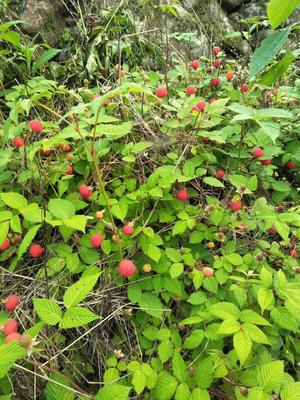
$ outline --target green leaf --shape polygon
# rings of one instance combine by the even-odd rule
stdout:
[[[219,334],[226,335],[235,333],[240,330],[241,326],[235,319],[225,319],[221,324],[217,332]]]
[[[271,312],[270,315],[273,321],[281,328],[295,332],[299,332],[297,318],[289,312],[286,308],[282,307],[276,307],[278,308],[274,308]]]
[[[49,381],[47,384],[44,392],[46,397],[46,400],[74,400],[74,395],[72,391],[67,389],[66,386],[70,388],[70,384],[69,382],[66,378],[59,374],[54,372],[50,375],[51,380],[55,381],[55,382]],[[57,382],[63,385],[64,385],[64,387],[55,383],[56,381]]]
[[[69,287],[66,291],[63,299],[65,306],[67,309],[78,304],[91,292],[95,285],[101,273],[97,273],[95,274],[81,277],[78,282]]]
[[[176,278],[183,274],[184,269],[184,265],[181,263],[174,263],[176,264],[172,264],[172,265],[169,272],[170,272],[171,279],[172,278]]]
[[[157,349],[157,350],[159,357],[163,364],[171,358],[173,354],[173,347],[172,343],[168,340],[163,340],[159,345]]]
[[[277,123],[273,121],[267,120],[263,121],[255,121],[258,123],[262,130],[273,142],[275,144],[278,137],[280,136],[281,132],[280,125]]]
[[[240,312],[236,305],[232,303],[226,302],[220,302],[213,305],[209,308],[209,312],[213,315],[221,319],[238,319],[240,315]]]
[[[113,383],[112,384],[108,384],[99,390],[98,394],[96,395],[95,400],[128,400],[129,392],[130,394],[131,387],[121,385]]]
[[[40,224],[38,225],[36,225],[29,229],[25,236],[24,237],[19,247],[17,255],[17,258],[20,259],[32,242],[32,241],[36,235],[41,226]]]
[[[290,383],[286,384],[283,388],[280,393],[280,396],[281,400],[299,400],[300,398],[300,382]]]
[[[215,187],[224,188],[224,184],[220,181],[217,179],[213,177],[205,177],[203,180],[207,185]]]
[[[272,272],[271,272],[264,267],[261,270],[260,275],[260,279],[264,287],[267,289],[272,285],[273,281],[273,276]]]
[[[251,79],[265,67],[281,49],[284,45],[290,33],[290,28],[287,28],[280,31],[276,31],[268,36],[262,41],[260,45],[255,51],[252,56],[249,67],[249,79]]]
[[[253,387],[255,388],[250,388],[248,392],[247,400],[273,400],[273,397],[269,394],[265,392],[262,388],[258,387]]]
[[[273,390],[277,388],[282,382],[284,373],[284,362],[282,361],[276,360],[278,361],[273,361],[258,367],[257,370],[257,380],[260,386],[266,390]]]
[[[259,343],[265,344],[269,344],[270,346],[270,343],[268,339],[264,333],[256,326],[254,324],[247,322],[243,324],[242,327],[244,330],[249,336],[252,341]]]
[[[0,379],[4,377],[7,373],[13,366],[16,361],[25,357],[27,354],[24,348],[20,346],[18,342],[14,341],[12,343],[6,344],[0,346]]]
[[[249,309],[241,311],[241,315],[240,318],[242,322],[249,322],[255,324],[255,325],[270,326],[270,323],[264,318],[255,312]]]
[[[195,292],[191,294],[187,300],[187,302],[194,305],[198,305],[202,304],[206,302],[207,298],[206,294],[202,291],[198,291],[200,292]]]
[[[211,399],[208,391],[203,389],[195,388],[193,391],[189,400],[209,400]]]
[[[132,384],[137,394],[139,395],[142,393],[146,386],[147,382],[147,378],[145,374],[140,370],[138,370],[134,372],[132,380]]]
[[[70,218],[74,216],[76,211],[75,206],[70,201],[62,199],[51,199],[48,204],[48,208],[52,215],[56,218],[61,220]]]
[[[10,223],[9,221],[5,221],[0,223],[0,245],[2,245],[2,244],[7,237],[8,231],[9,233],[9,227]]]
[[[171,400],[176,390],[177,385],[177,381],[167,372],[165,371],[161,371],[163,372],[160,372],[153,392],[154,398],[156,400]]]
[[[150,258],[156,262],[158,262],[160,260],[161,256],[161,251],[159,247],[154,245],[151,242],[148,247],[147,254]]]
[[[85,325],[95,320],[100,319],[100,317],[87,309],[82,307],[70,307],[64,314],[62,319],[59,324],[60,329],[68,329]]]
[[[249,356],[251,352],[252,344],[251,340],[249,336],[246,332],[238,331],[240,332],[235,333],[233,338],[233,342],[234,348],[241,365],[243,365]]]
[[[175,400],[190,400],[190,391],[189,387],[186,383],[182,383],[178,385],[177,388],[175,395]]]
[[[181,382],[186,382],[188,379],[187,365],[182,357],[179,353],[180,352],[175,352],[172,359],[172,366],[173,372],[176,378]]]
[[[33,63],[32,71],[33,69],[33,73],[34,73],[45,64],[45,62],[49,61],[51,59],[61,51],[60,49],[51,48],[47,50]]]
[[[281,24],[290,16],[300,3],[300,0],[290,0],[286,1],[278,0],[270,0],[268,4],[267,11],[267,15],[270,23],[273,29],[275,29]]]
[[[123,222],[127,214],[128,210],[128,205],[126,202],[122,201],[120,201],[117,205],[113,205],[111,208],[112,213],[115,217],[119,219]]]
[[[198,347],[201,343],[203,340],[205,336],[204,331],[201,329],[197,329],[193,331],[192,332],[185,340],[183,344],[183,348],[189,349],[193,349]]]
[[[52,300],[44,299],[35,299],[33,300],[34,308],[35,310],[41,320],[51,326],[53,326],[60,322],[62,318],[62,312],[60,308],[56,302]]]
[[[6,193],[1,193],[1,198],[4,203],[11,208],[15,209],[20,210],[28,206],[28,203],[25,197],[22,195],[18,193],[10,192]]]
[[[87,221],[89,218],[88,216],[80,215],[74,215],[73,217],[65,219],[62,221],[65,226],[71,228],[75,230],[78,230],[84,233],[86,227]]]
[[[288,69],[295,59],[296,58],[294,54],[291,52],[287,52],[284,56],[280,61],[275,63],[265,72],[264,72],[259,81],[261,85],[262,84],[266,86],[272,86],[277,81],[286,73]]]
[[[235,266],[239,266],[239,265],[243,264],[243,259],[240,255],[236,253],[233,253],[227,256],[226,257],[226,258],[231,264]]]
[[[258,302],[261,308],[262,313],[267,309],[269,309],[272,305],[274,301],[274,297],[273,293],[271,289],[267,289],[263,287],[259,289],[258,288],[257,296]]]

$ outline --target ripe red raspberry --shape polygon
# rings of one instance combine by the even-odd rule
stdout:
[[[266,160],[261,160],[261,164],[266,166],[271,164],[272,162],[272,160],[270,159],[264,159]]]
[[[241,87],[241,91],[244,93],[248,92],[249,88],[248,84],[244,83]]]
[[[255,148],[252,152],[252,154],[254,158],[258,158],[262,157],[264,153],[262,149],[259,147],[257,148]]]
[[[19,325],[17,321],[12,319],[10,320],[9,320],[5,323],[3,329],[3,333],[6,335],[10,335],[8,334],[14,333],[18,331]]]
[[[211,79],[211,86],[214,88],[216,88],[220,86],[221,82],[220,78],[215,77]]]
[[[13,139],[13,143],[16,148],[19,148],[24,147],[25,143],[24,139],[20,137],[17,137]]]
[[[296,249],[292,249],[290,252],[290,256],[293,258],[298,258],[299,255]]]
[[[219,68],[221,65],[221,61],[217,59],[213,61],[213,63],[214,67]]]
[[[188,86],[186,89],[186,94],[188,95],[192,95],[196,93],[196,88],[193,86]]]
[[[51,150],[41,150],[41,155],[47,157],[49,157],[51,154]]]
[[[176,198],[181,201],[184,202],[188,200],[188,193],[186,189],[182,189],[178,191],[176,195]]]
[[[122,230],[123,234],[127,236],[131,236],[134,232],[134,230],[133,226],[129,225],[124,225],[126,226],[123,226]]]
[[[33,132],[37,133],[41,133],[44,127],[41,121],[37,120],[31,120],[29,123],[29,127]]]
[[[124,259],[126,260],[122,260],[119,264],[119,274],[125,277],[129,277],[135,274],[136,272],[136,267],[134,263],[130,260]]]
[[[37,258],[43,255],[44,251],[44,248],[39,244],[32,244],[29,249],[29,253],[33,258]]]
[[[200,102],[196,104],[196,109],[202,112],[205,110],[206,106],[206,102],[204,101],[200,101]]]
[[[168,96],[168,92],[167,88],[163,87],[160,87],[156,89],[156,94],[158,98],[163,98],[167,96]]]
[[[19,304],[20,304],[20,300],[18,296],[14,295],[11,295],[6,299],[5,306],[6,311],[10,312],[14,311]]]
[[[71,165],[67,165],[67,169],[65,175],[73,175],[74,174],[74,170],[72,166]]]
[[[230,207],[233,212],[237,212],[238,211],[242,208],[242,204],[241,200],[236,200],[238,201],[233,201],[230,203]]]
[[[225,175],[225,172],[223,170],[220,170],[216,171],[216,176],[221,179],[224,179]]]
[[[207,69],[207,73],[210,73],[208,74],[212,73],[213,69],[212,67],[208,67]]]
[[[0,247],[0,251],[3,251],[9,248],[10,247],[10,243],[9,239],[5,239],[1,245]]]
[[[198,69],[200,64],[198,60],[193,60],[191,63],[191,67],[195,70],[197,70]]]
[[[228,82],[232,81],[234,77],[234,73],[230,71],[229,70],[226,74],[226,77]]]
[[[216,45],[213,49],[213,55],[216,56],[218,55],[221,50],[221,48],[217,46]]]
[[[205,277],[212,277],[214,274],[214,270],[210,267],[203,267],[202,271]]]
[[[72,148],[70,144],[64,144],[66,145],[62,145],[62,150],[65,152],[69,152],[73,149]]]
[[[103,242],[104,241],[104,237],[100,234],[98,233],[91,235],[91,244],[93,248],[99,248]]]
[[[292,161],[288,161],[286,165],[287,169],[295,169],[296,168],[296,164]]]
[[[119,76],[121,77],[125,77],[126,76],[126,72],[124,70],[120,70],[119,72]]]
[[[93,194],[92,190],[85,184],[84,184],[80,186],[79,189],[78,188],[80,194],[84,200],[89,200],[89,199]]]
[[[21,338],[21,335],[19,333],[15,332],[13,333],[12,333],[6,336],[5,340],[5,344],[9,344],[10,342],[15,341],[19,342]]]

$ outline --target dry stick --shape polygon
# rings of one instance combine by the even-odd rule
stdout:
[[[48,361],[43,364],[42,363],[42,367],[49,363],[51,361],[55,359],[61,354],[63,353],[70,348],[76,343],[91,332],[102,324],[106,322],[110,319],[122,309],[131,304],[132,303],[126,303],[120,307],[108,316],[106,317],[79,337],[66,347],[54,356],[49,359]]]
[[[18,364],[14,364],[14,367],[22,370],[32,374],[37,377],[39,377],[49,382],[53,383],[78,395],[86,397],[92,399],[94,399],[94,397],[67,386],[59,382],[52,379],[45,375],[42,375],[38,373],[24,367]]]

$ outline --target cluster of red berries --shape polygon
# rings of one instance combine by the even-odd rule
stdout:
[[[27,348],[32,344],[32,339],[30,335],[26,334],[21,335],[18,331],[19,331],[19,326],[18,322],[14,319],[10,319],[1,327],[1,331],[5,336],[5,343],[8,344],[15,341],[19,342],[23,347]],[[7,299],[5,303],[5,308],[8,313],[12,313],[16,309],[20,303],[19,297],[15,295],[10,295]]]

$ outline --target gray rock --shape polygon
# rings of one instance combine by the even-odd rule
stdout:
[[[242,4],[246,2],[245,0],[221,0],[221,5],[225,10],[230,12],[231,11],[238,8]]]
[[[267,2],[263,0],[264,1],[256,1],[245,4],[242,5],[239,9],[237,13],[238,18],[241,19],[245,19],[260,16],[262,16],[266,15],[267,3]]]

